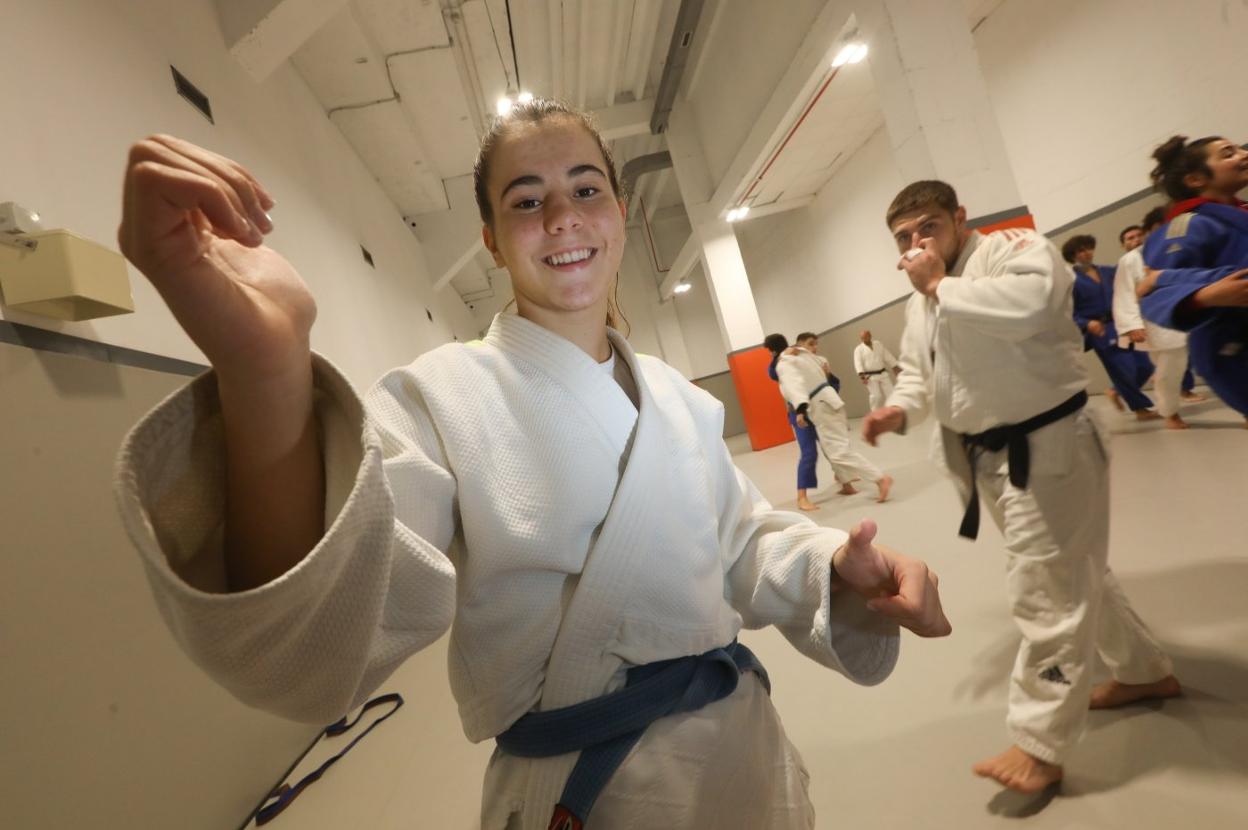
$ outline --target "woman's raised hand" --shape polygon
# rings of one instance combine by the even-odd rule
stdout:
[[[234,161],[177,138],[157,134],[131,146],[125,177],[123,215],[118,234],[121,251],[153,284],[177,320],[223,378],[248,387],[308,375],[310,330],[316,315],[316,305],[308,289],[290,263],[263,243],[264,234],[273,229],[267,213],[275,202],[254,176]]]

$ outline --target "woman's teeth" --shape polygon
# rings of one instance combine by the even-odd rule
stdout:
[[[543,260],[548,264],[554,266],[566,265],[582,261],[589,258],[593,253],[593,249],[586,248],[552,255]]]

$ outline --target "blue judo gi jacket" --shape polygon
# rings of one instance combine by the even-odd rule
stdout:
[[[1151,293],[1141,299],[1141,311],[1146,318],[1158,324],[1189,332],[1189,349],[1194,366],[1223,400],[1242,414],[1248,415],[1248,308],[1221,308],[1194,310],[1183,307],[1184,301],[1201,289],[1237,270],[1248,268],[1248,211],[1242,204],[1230,205],[1198,199],[1176,205],[1172,213],[1182,210],[1167,225],[1150,235],[1143,250],[1144,261],[1151,268],[1162,271]]]

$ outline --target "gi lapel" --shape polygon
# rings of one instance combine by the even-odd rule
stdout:
[[[540,369],[572,394],[591,417],[598,428],[597,434],[613,458],[619,458],[625,450],[637,419],[637,413],[628,397],[613,378],[587,354],[573,343],[535,323],[513,314],[499,314],[495,318],[484,341]],[[557,418],[567,414],[551,412],[550,417]]]
[[[663,475],[665,450],[662,418],[642,369],[626,340],[615,331],[608,332],[619,360],[625,360],[636,382],[640,404],[631,450],[609,511],[564,614],[545,677],[541,706],[546,711],[600,696],[622,662],[608,651],[630,598],[641,559],[652,546],[652,527],[661,506],[657,504],[656,488],[647,485],[654,475]],[[523,827],[544,828],[575,761],[575,756],[547,759],[534,764],[526,797]]]

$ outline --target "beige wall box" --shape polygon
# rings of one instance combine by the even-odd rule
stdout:
[[[6,307],[62,320],[79,321],[134,312],[134,306],[125,259],[119,253],[64,229],[55,229],[24,234],[0,246],[0,285]]]

